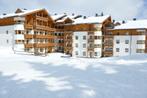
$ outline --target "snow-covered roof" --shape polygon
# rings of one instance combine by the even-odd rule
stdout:
[[[68,15],[64,14],[56,14],[58,15],[54,15],[50,16],[54,19],[52,20],[56,20],[59,19]]]
[[[76,17],[80,16],[78,15],[68,15],[66,16],[61,19],[56,21],[57,22],[63,22],[68,18],[74,21]]]
[[[4,15],[0,15],[0,18],[5,18],[9,17],[22,16],[36,11],[44,10],[44,8],[40,8],[40,9],[27,10],[22,10],[22,12],[20,13],[12,13]]]
[[[108,15],[104,15],[106,16],[100,16],[96,17],[92,16],[94,17],[88,17],[84,19],[83,17],[76,19],[75,18],[74,24],[78,24],[89,23],[101,23],[105,21],[105,20],[111,16]]]
[[[138,29],[139,28],[140,29],[147,28],[147,19],[145,20],[136,20],[126,21],[125,23],[115,27],[114,29]]]

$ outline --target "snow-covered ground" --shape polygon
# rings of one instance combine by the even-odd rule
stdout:
[[[147,55],[139,55],[133,56],[105,58],[98,59],[78,58],[69,58],[62,54],[58,53],[54,53],[50,54],[46,57],[42,57],[30,55],[15,54],[7,49],[0,49],[0,98],[147,98]]]

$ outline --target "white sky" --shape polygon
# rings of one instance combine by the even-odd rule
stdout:
[[[95,13],[101,14],[99,13],[103,12],[105,14],[110,14],[113,18],[114,19],[120,20],[125,19],[131,19],[135,17],[140,18],[147,18],[147,11],[145,7],[146,2],[144,1],[146,0],[22,0],[24,1],[18,0],[0,0],[0,12],[1,14],[5,12],[7,13],[9,12],[13,12],[17,9],[15,8],[24,8],[28,9],[41,8],[47,8],[50,14],[51,13],[63,13],[65,12],[69,14],[73,13],[85,15],[89,16],[94,15],[95,15]]]

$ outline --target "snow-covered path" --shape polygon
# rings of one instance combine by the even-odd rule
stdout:
[[[59,53],[54,53],[50,54],[46,57],[43,57],[28,55],[13,54],[13,52],[6,49],[0,49],[0,98],[147,98],[147,55],[139,55],[128,57],[121,57],[105,58],[99,59],[77,58],[63,58],[64,55]]]

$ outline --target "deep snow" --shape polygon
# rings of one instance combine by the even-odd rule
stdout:
[[[77,58],[69,58],[62,54],[58,53],[52,53],[45,57],[36,56],[30,55],[19,54],[15,54],[9,49],[0,49],[0,98],[147,98],[147,55],[141,55],[131,56],[119,57],[103,58],[99,59]]]

